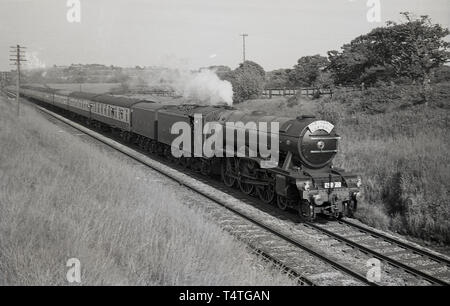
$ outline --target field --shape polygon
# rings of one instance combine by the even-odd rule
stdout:
[[[0,285],[66,285],[67,260],[74,257],[80,259],[82,270],[82,285],[293,285],[292,281],[279,271],[266,267],[265,263],[247,251],[245,247],[210,221],[200,208],[193,209],[183,204],[177,193],[162,182],[155,181],[144,169],[127,165],[118,156],[82,140],[79,136],[67,132],[49,122],[30,107],[23,105],[20,120],[15,115],[15,109],[5,97],[0,98]]]
[[[440,88],[441,92],[437,91],[438,96],[427,105],[414,102],[414,89],[404,89],[406,97],[401,93],[401,89],[382,89],[364,94],[343,93],[332,98],[324,98],[317,100],[302,98],[290,99],[254,100],[235,105],[242,110],[264,110],[271,114],[289,116],[311,113],[331,121],[337,124],[338,132],[343,138],[340,144],[340,151],[334,163],[347,170],[352,170],[362,175],[364,187],[364,200],[359,207],[357,218],[370,225],[386,230],[390,230],[422,239],[450,245],[450,206],[448,202],[450,198],[450,143],[449,130],[450,115],[447,85]]]

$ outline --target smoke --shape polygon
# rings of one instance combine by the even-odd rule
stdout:
[[[148,88],[158,89],[173,90],[178,95],[197,104],[211,105],[226,104],[231,106],[233,102],[233,89],[231,83],[225,80],[221,80],[213,70],[204,68],[198,71],[193,71],[189,69],[189,60],[178,58],[172,55],[166,55],[159,60],[160,66],[147,68],[135,82],[138,87],[145,84]]]
[[[27,61],[26,62],[25,67],[28,69],[44,69],[46,68],[46,64],[38,57],[38,53],[34,51],[32,52],[26,52],[25,55]]]
[[[203,69],[199,71],[192,71],[187,69],[167,68],[154,68],[146,71],[144,79],[147,87],[155,89],[173,90],[176,94],[197,104],[211,105],[226,104],[231,106],[233,102],[233,90],[230,82],[220,79],[215,72],[209,69]],[[142,77],[141,82],[137,81],[137,86],[142,85]]]
[[[227,105],[231,106],[233,102],[232,98],[233,96],[233,90],[230,82],[220,79],[214,71],[207,69],[203,69],[198,72],[185,71],[180,73],[178,79],[174,80],[174,90],[185,98],[196,100],[204,104],[210,104],[214,105],[226,103]]]

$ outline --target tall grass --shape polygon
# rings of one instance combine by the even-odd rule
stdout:
[[[0,285],[66,285],[67,259],[74,257],[80,259],[82,270],[82,284],[97,285],[274,285],[294,284],[279,271],[264,266],[260,260],[247,252],[246,248],[210,221],[200,208],[196,210],[183,205],[176,192],[162,183],[154,182],[147,172],[132,167],[118,157],[65,132],[58,132],[59,128],[45,120],[33,110],[25,107],[19,121],[15,116],[11,106],[0,97],[0,176]]]
[[[341,134],[345,136],[340,145],[341,151],[336,160],[337,164],[347,169],[352,169],[362,174],[364,179],[365,205],[358,213],[358,217],[369,224],[376,225],[421,238],[450,243],[450,206],[448,202],[450,197],[450,143],[448,135],[449,111],[421,106],[393,113],[373,115],[358,115],[352,119],[343,121],[340,125]]]

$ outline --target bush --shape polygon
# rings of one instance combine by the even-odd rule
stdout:
[[[388,84],[379,82],[376,87],[371,87],[362,91],[350,92],[338,89],[334,91],[332,100],[345,106],[349,114],[361,113],[368,114],[374,114],[387,113],[404,109],[417,105],[428,103],[431,106],[436,106],[444,108],[449,108],[450,88],[450,84],[440,84],[432,85],[429,89],[425,89],[420,85],[406,85]]]
[[[225,75],[224,79],[232,83],[234,95],[233,96],[233,101],[238,103],[249,99],[258,97],[262,92],[264,88],[265,80],[265,72],[263,68],[255,62],[247,61],[241,65],[236,69],[232,71]]]

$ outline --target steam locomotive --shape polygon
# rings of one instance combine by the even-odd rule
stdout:
[[[198,171],[205,175],[220,176],[223,183],[229,187],[238,187],[244,194],[257,196],[263,203],[274,203],[282,210],[295,209],[304,220],[312,221],[320,214],[337,218],[352,217],[357,208],[357,203],[360,195],[361,179],[356,175],[334,167],[331,163],[338,151],[339,136],[331,123],[316,119],[312,116],[301,116],[294,118],[272,116],[259,111],[251,112],[243,112],[228,106],[170,105],[150,101],[99,94],[76,92],[64,95],[52,89],[31,87],[22,87],[20,95],[46,105],[99,129],[108,130],[118,133],[123,140],[139,145],[143,149],[151,153],[162,155],[184,167]],[[243,128],[245,137],[243,155],[217,154],[211,157],[183,155],[175,159],[173,144],[177,136],[172,130],[174,123],[181,122],[193,127],[197,122],[198,116],[202,119],[201,128],[212,122],[223,126],[226,131],[229,122],[239,122],[245,125],[234,126],[233,136]],[[250,156],[248,148],[257,145],[261,138],[250,136],[251,132],[258,132],[259,127],[249,128],[251,122],[277,123],[279,129],[276,137],[279,146],[278,159],[272,167],[262,167],[267,160],[258,153]],[[225,132],[223,140],[225,144],[230,134]],[[269,139],[275,135],[269,130],[266,134]],[[243,148],[233,147],[234,153]],[[204,143],[206,136],[201,136]]]

